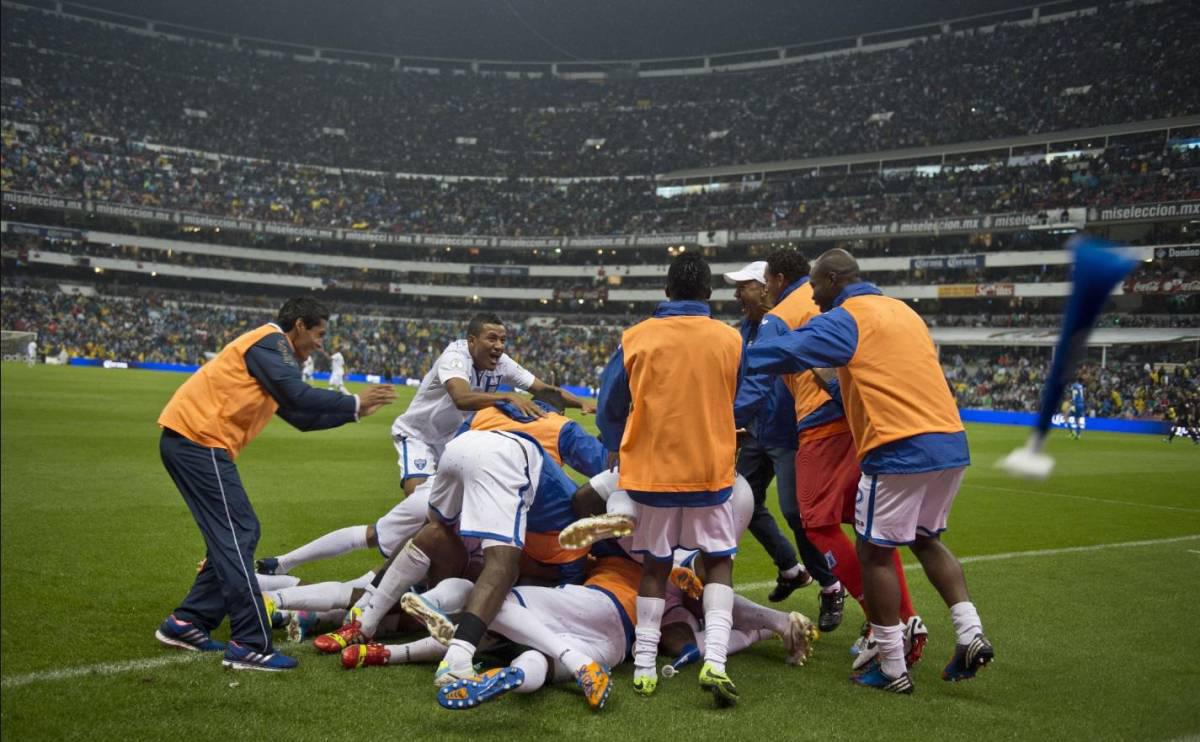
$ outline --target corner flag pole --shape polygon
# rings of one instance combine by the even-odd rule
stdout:
[[[1086,342],[1110,293],[1137,266],[1137,261],[1111,242],[1085,235],[1077,235],[1066,242],[1066,248],[1075,254],[1073,283],[1051,369],[1043,389],[1038,419],[1026,445],[1015,450],[997,463],[998,467],[1015,476],[1045,480],[1053,470],[1054,459],[1042,451],[1054,415],[1058,408],[1065,388],[1086,351]]]

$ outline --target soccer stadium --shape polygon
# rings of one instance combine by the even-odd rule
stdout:
[[[1200,572],[1200,7],[1187,0],[979,0],[884,3],[474,0],[309,2],[1,0],[0,150],[3,365],[0,521],[0,734],[5,739],[767,739],[1174,740],[1200,738],[1200,651],[1193,640]]]

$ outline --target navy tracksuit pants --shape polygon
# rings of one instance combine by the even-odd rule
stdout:
[[[202,534],[207,548],[205,565],[197,575],[189,593],[174,613],[177,619],[191,622],[210,632],[229,615],[232,640],[264,655],[272,652],[271,628],[254,571],[254,552],[260,536],[260,524],[243,487],[236,466],[225,450],[201,446],[170,430],[164,430],[160,442],[160,452],[165,467],[182,495]]]

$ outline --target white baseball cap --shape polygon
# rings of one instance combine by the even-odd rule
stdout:
[[[723,274],[724,279],[728,284],[733,285],[745,281],[756,281],[765,285],[765,277],[767,266],[767,261],[756,261],[747,265],[740,270]]]

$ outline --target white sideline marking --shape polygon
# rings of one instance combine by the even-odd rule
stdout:
[[[967,556],[959,559],[962,564],[1007,560],[1030,557],[1053,556],[1064,554],[1093,552],[1111,549],[1161,545],[1200,539],[1200,533],[1186,536],[1158,539],[1070,547]],[[777,583],[773,580],[767,581],[739,584],[734,589],[739,592],[772,587]],[[905,569],[918,569],[920,564],[904,564]]]
[[[1196,550],[1188,549],[1189,553],[1200,554],[1200,550]]]
[[[1200,513],[1200,509],[1135,502],[1049,492],[1037,490],[1027,490],[989,485],[978,484],[967,482],[963,486],[967,488],[974,488],[1034,496],[1044,496],[1120,505],[1175,511]]]
[[[90,675],[110,675],[133,671],[153,669],[161,667],[189,662],[209,653],[185,651],[180,653],[145,659],[120,662],[106,663],[35,672],[21,675],[7,676],[0,681],[0,687],[7,689],[39,682],[69,679]]]

